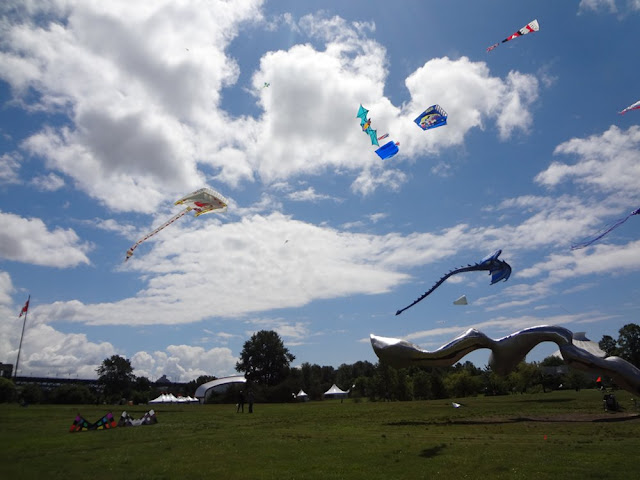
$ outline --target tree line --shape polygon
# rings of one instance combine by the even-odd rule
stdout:
[[[302,390],[313,400],[319,400],[334,383],[344,390],[349,390],[352,398],[376,401],[402,401],[465,397],[477,395],[502,395],[516,393],[531,393],[561,388],[570,389],[592,388],[596,386],[594,377],[577,370],[550,368],[563,366],[565,361],[552,355],[541,362],[522,362],[507,376],[499,376],[487,366],[480,368],[468,361],[448,367],[416,367],[397,369],[380,362],[359,361],[352,364],[342,364],[337,368],[304,362],[298,367],[290,367],[295,358],[284,345],[283,341],[275,331],[261,330],[245,342],[235,369],[244,374],[255,394],[257,402],[280,402],[295,401],[295,394]],[[198,386],[215,379],[214,375],[204,375],[187,383],[157,386],[146,377],[135,377],[130,361],[117,355],[104,360],[98,369],[98,388],[93,388],[82,385],[64,385],[52,390],[43,391],[38,385],[25,385],[17,389],[10,380],[0,378],[0,401],[19,400],[26,403],[69,403],[74,404],[105,403],[110,404],[128,402],[143,404],[164,392],[185,396],[194,394]],[[608,356],[620,356],[640,369],[640,325],[628,324],[620,328],[617,340],[606,334],[598,344]],[[212,395],[207,401],[235,403],[240,385],[221,393]]]

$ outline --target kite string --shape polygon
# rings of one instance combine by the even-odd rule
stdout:
[[[588,240],[575,244],[571,246],[571,250],[575,250],[584,248],[592,244],[606,235],[619,226],[626,222],[631,216],[640,214],[640,209],[637,209],[625,217],[617,220],[603,228],[605,229],[600,231],[603,233],[596,234],[596,236]]]
[[[192,209],[191,205],[174,216],[156,229],[149,233],[139,240],[127,251],[126,256],[125,262],[132,256],[134,251],[139,245],[165,228],[183,216]]]

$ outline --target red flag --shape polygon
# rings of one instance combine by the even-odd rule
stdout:
[[[601,377],[599,376],[596,381],[597,383],[601,382]]]
[[[23,314],[26,314],[28,310],[29,306],[29,300],[27,300],[21,311],[19,315],[19,319]]]

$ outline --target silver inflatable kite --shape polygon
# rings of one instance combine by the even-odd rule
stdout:
[[[491,350],[489,364],[492,370],[501,375],[507,375],[524,359],[530,350],[540,343],[547,341],[556,343],[565,362],[571,367],[588,372],[610,376],[619,387],[640,396],[640,370],[622,358],[613,356],[605,358],[599,357],[573,344],[573,332],[562,327],[542,325],[525,329],[496,340],[490,338],[478,330],[471,328],[447,344],[434,351],[423,350],[416,345],[404,340],[370,335],[372,346],[379,359],[397,368],[413,366],[451,366],[469,353],[478,349],[487,348]]]

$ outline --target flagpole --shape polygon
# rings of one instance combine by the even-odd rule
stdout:
[[[23,324],[21,337],[19,345],[19,347],[14,374],[14,383],[16,382],[19,362],[20,355],[23,339],[25,328],[28,312],[28,307],[30,300],[30,293],[26,304],[27,305],[27,309],[25,312]]]

